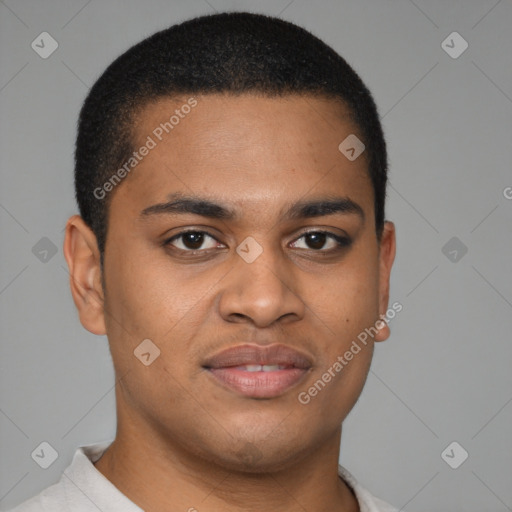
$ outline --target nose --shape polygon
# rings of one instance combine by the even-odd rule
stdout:
[[[265,247],[261,254],[253,261],[249,263],[236,252],[233,256],[233,267],[223,281],[223,288],[219,291],[218,302],[219,313],[224,320],[237,323],[250,322],[261,328],[270,326],[276,322],[287,322],[298,321],[304,317],[306,306],[300,295],[301,291],[298,279],[298,269],[278,250],[274,251]]]

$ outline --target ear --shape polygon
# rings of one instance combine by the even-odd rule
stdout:
[[[374,339],[376,341],[384,341],[390,336],[390,330],[386,321],[382,320],[385,316],[388,307],[389,299],[390,275],[395,256],[396,248],[395,225],[387,220],[384,224],[383,231],[380,243],[379,258],[379,311],[381,320],[377,321],[379,329]]]
[[[65,236],[63,250],[69,269],[71,291],[75,305],[78,311],[81,323],[86,329],[94,334],[101,335],[106,334],[104,312],[104,294],[101,275],[100,255],[95,235],[79,215],[74,215],[68,219],[65,230]]]

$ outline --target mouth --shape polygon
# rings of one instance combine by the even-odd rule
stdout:
[[[216,383],[240,395],[252,398],[274,398],[282,395],[295,386],[305,377],[312,365],[311,359],[304,354],[285,345],[273,345],[264,347],[256,345],[240,345],[220,352],[208,359],[203,365]]]

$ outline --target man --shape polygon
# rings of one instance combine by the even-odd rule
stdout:
[[[396,510],[367,492],[345,468],[338,466],[341,426],[362,391],[372,359],[374,343],[388,338],[389,278],[395,252],[394,225],[384,220],[387,161],[385,144],[374,100],[358,76],[338,54],[304,29],[278,19],[246,13],[230,13],[197,18],[158,33],[136,45],[110,65],[91,90],[80,113],[76,150],[75,185],[80,214],[68,219],[64,245],[72,293],[83,327],[96,334],[108,336],[116,377],[117,433],[112,443],[79,448],[61,480],[15,510],[132,511],[387,511]]]

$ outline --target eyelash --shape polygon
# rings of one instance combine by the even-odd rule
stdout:
[[[309,250],[317,253],[321,253],[330,254],[328,253],[339,251],[350,246],[352,241],[349,237],[341,236],[331,232],[322,230],[316,230],[312,231],[308,231],[303,233],[292,242],[295,242],[308,235],[315,234],[323,234],[337,243],[337,247],[326,250],[322,249],[300,249],[303,250]],[[218,241],[213,235],[206,231],[198,230],[190,230],[190,229],[181,232],[164,241],[162,245],[166,247],[172,245],[172,242],[182,237],[187,234],[199,234],[206,235],[218,242]],[[182,249],[173,247],[178,251],[194,255],[200,253],[205,253],[216,249],[199,249],[195,250],[189,249]]]

